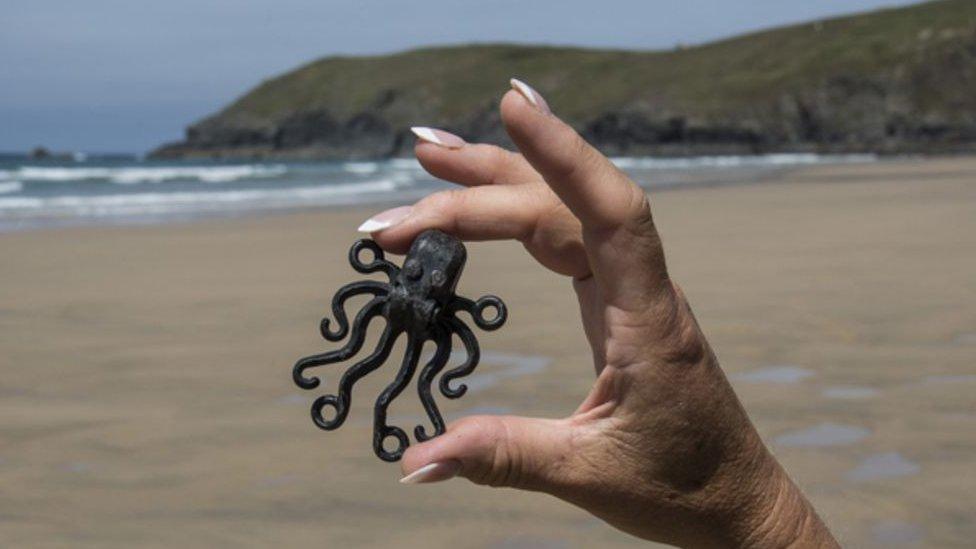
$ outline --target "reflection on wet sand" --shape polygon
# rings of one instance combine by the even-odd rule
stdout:
[[[918,464],[906,458],[898,452],[886,452],[888,453],[875,454],[867,457],[854,468],[846,473],[845,478],[854,481],[869,481],[917,474],[922,469]]]
[[[918,525],[913,523],[897,520],[885,520],[877,523],[873,526],[872,532],[875,542],[881,544],[882,547],[893,545],[913,545],[922,542],[924,538],[924,530]]]
[[[544,371],[551,361],[549,358],[541,356],[491,352],[482,353],[481,365],[476,373],[461,381],[468,386],[468,392],[479,392],[494,386],[502,381],[538,373]],[[452,359],[456,358],[455,353],[452,353]]]
[[[822,391],[822,395],[826,398],[848,400],[856,400],[874,398],[882,392],[876,388],[859,386],[834,386],[826,388]]]
[[[796,384],[814,375],[813,371],[808,369],[796,366],[771,366],[732,375],[731,378],[736,381],[755,383]]]
[[[826,422],[807,428],[787,432],[778,436],[773,439],[774,444],[784,447],[803,447],[808,448],[838,446],[853,444],[860,441],[870,435],[871,431],[865,428],[851,425],[843,425]]]

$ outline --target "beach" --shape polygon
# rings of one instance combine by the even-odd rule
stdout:
[[[382,206],[352,205],[342,208],[128,226],[89,226],[0,233],[0,545],[7,547],[291,547],[516,548],[637,547],[645,544],[550,496],[474,486],[460,479],[434,486],[401,486],[399,466],[380,462],[371,451],[372,403],[395,373],[390,363],[357,385],[348,422],[339,431],[321,432],[309,421],[308,406],[323,390],[303,391],[292,384],[291,368],[296,358],[334,348],[317,333],[335,289],[360,277],[345,260],[359,223]],[[846,547],[968,546],[976,536],[976,476],[971,465],[976,454],[976,157],[794,167],[764,174],[760,184],[651,191],[652,202],[673,277],[682,285],[707,336],[760,433]],[[570,281],[543,270],[515,243],[472,243],[459,293],[471,297],[496,293],[509,305],[509,322],[498,332],[478,332],[485,356],[464,399],[438,402],[448,419],[479,413],[559,417],[573,412],[593,382],[593,370]],[[411,387],[391,407],[394,423],[411,430],[424,414]],[[325,388],[334,388],[335,374],[325,374]]]

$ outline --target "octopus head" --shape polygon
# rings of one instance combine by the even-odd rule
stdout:
[[[393,289],[391,297],[391,312],[397,316],[408,315],[425,325],[430,323],[452,298],[466,260],[466,250],[459,241],[438,230],[429,230],[420,234],[413,243],[407,255],[402,268],[393,283]]]

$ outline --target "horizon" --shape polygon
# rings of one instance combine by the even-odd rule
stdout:
[[[157,146],[181,138],[186,126],[221,109],[263,81],[325,57],[387,56],[409,50],[498,44],[649,51],[697,46],[756,32],[811,21],[921,3],[916,1],[869,0],[820,2],[816,7],[796,0],[782,1],[762,0],[747,13],[713,0],[691,0],[678,7],[624,0],[596,6],[577,0],[561,5],[558,21],[542,6],[521,6],[509,0],[496,0],[474,7],[444,0],[394,17],[403,6],[379,8],[387,17],[374,20],[377,0],[355,6],[310,4],[304,0],[292,0],[273,9],[256,2],[234,2],[236,20],[218,6],[225,0],[173,13],[173,4],[144,8],[159,11],[160,28],[170,19],[179,21],[183,41],[173,42],[173,34],[139,27],[148,20],[144,11],[125,13],[102,1],[100,6],[78,6],[58,0],[33,3],[21,0],[5,10],[14,14],[0,21],[0,61],[11,77],[0,93],[0,153],[21,154],[41,146],[55,152],[142,154]],[[67,21],[73,9],[82,23],[60,29],[37,16],[50,11],[50,4],[61,4]],[[303,10],[336,12],[339,16],[326,22],[340,25],[335,33],[327,34]],[[192,27],[182,17],[201,10]],[[518,10],[524,17],[512,20],[509,10]],[[85,27],[86,18],[98,24]],[[586,16],[598,11],[601,19]],[[485,17],[470,14],[484,10]]]

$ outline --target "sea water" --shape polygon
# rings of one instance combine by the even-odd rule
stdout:
[[[0,231],[19,230],[48,226],[87,224],[150,223],[192,218],[363,204],[409,203],[449,185],[427,174],[416,160],[403,158],[369,162],[154,161],[120,158],[77,157],[72,160],[42,160],[11,156],[0,158]],[[720,156],[681,158],[614,158],[615,163],[649,189],[703,185],[739,184],[762,180],[793,166],[829,163],[855,163],[876,161],[874,157],[865,155],[825,156],[810,154],[780,154],[760,156]]]

